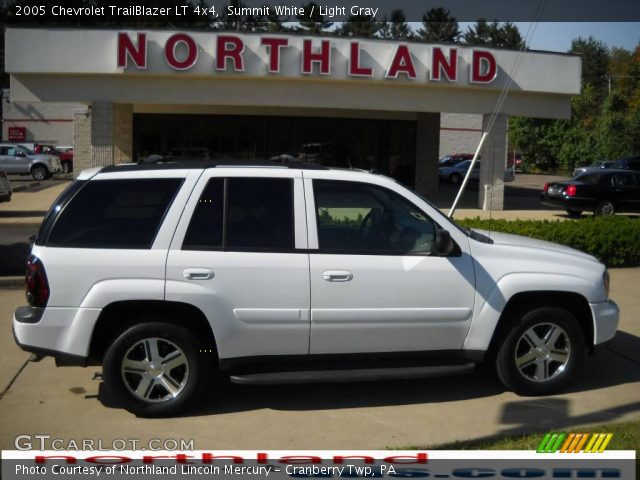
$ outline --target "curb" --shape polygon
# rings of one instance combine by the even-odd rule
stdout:
[[[0,289],[7,290],[19,290],[24,288],[24,276],[6,276],[4,277],[0,277]]]
[[[39,181],[35,181],[28,184],[21,185],[13,188],[12,187],[12,192],[19,192],[27,189],[33,187],[38,186],[42,183]]]

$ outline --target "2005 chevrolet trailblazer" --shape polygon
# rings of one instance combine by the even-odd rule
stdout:
[[[404,377],[469,371],[479,361],[492,360],[504,385],[522,394],[547,394],[561,389],[576,375],[584,357],[615,336],[619,315],[617,305],[608,299],[608,275],[604,266],[591,256],[551,243],[496,232],[489,236],[459,228],[429,203],[387,177],[359,171],[333,169],[302,163],[277,166],[167,163],[123,165],[85,171],[57,200],[43,221],[27,266],[27,305],[16,310],[13,325],[16,341],[25,351],[55,356],[58,365],[103,365],[103,379],[110,393],[128,409],[142,415],[173,415],[198,397],[216,367],[241,384],[327,379]]]

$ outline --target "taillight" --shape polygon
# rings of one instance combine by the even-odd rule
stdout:
[[[549,184],[547,183],[545,183],[543,188],[543,192],[546,193],[548,192]]]
[[[574,197],[576,194],[577,189],[576,185],[570,185],[566,187],[565,191],[566,195],[570,197]]]
[[[26,286],[26,297],[27,301],[31,306],[38,307],[45,307],[48,301],[50,292],[46,273],[42,262],[36,257],[32,255],[27,259],[25,280]]]

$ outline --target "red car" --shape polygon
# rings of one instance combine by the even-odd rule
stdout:
[[[33,149],[35,153],[43,153],[50,154],[58,156],[61,162],[62,168],[62,173],[71,173],[73,170],[73,164],[74,150],[72,149],[58,150],[55,146],[51,145],[43,144],[35,144]]]

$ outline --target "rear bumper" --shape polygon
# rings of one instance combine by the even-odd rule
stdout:
[[[594,200],[589,198],[575,197],[552,196],[542,193],[540,197],[541,203],[546,206],[557,207],[567,210],[576,210],[578,211],[593,210],[595,206]]]
[[[616,303],[611,300],[606,301],[589,305],[592,313],[594,332],[594,346],[596,347],[612,340],[616,334],[619,323],[619,309]]]
[[[86,365],[94,326],[102,309],[49,307],[42,309],[31,307],[19,307],[14,314],[13,323],[13,331],[16,342],[22,349],[40,356],[52,356],[56,358],[56,363],[60,365]]]

